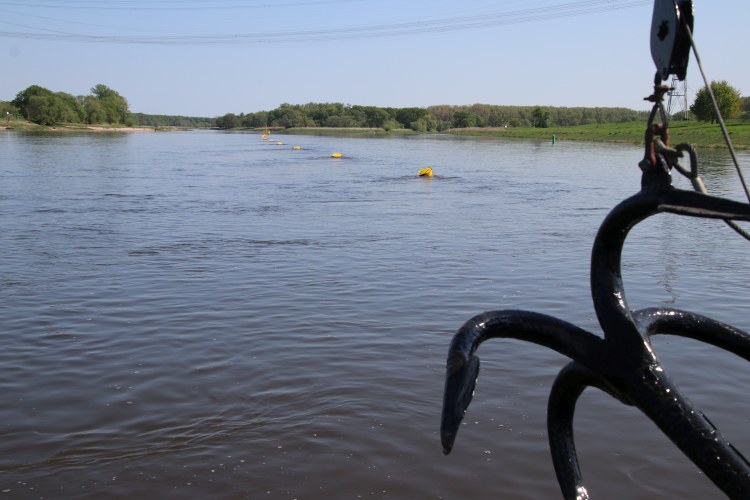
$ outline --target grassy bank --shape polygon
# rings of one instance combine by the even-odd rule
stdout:
[[[539,128],[524,127],[495,129],[456,129],[449,132],[452,134],[461,135],[551,140],[553,135],[560,140],[642,144],[644,140],[645,122],[628,122],[626,123],[586,125],[579,126]],[[686,142],[698,147],[712,148],[725,147],[724,139],[718,124],[696,122],[672,121],[670,125],[670,143],[675,144]],[[727,126],[732,142],[737,149],[750,150],[750,121],[742,120],[729,120]]]
[[[557,141],[579,141],[642,144],[644,140],[645,122],[627,122],[620,123],[541,128],[523,127],[454,129],[447,132],[456,135],[512,138],[551,141],[553,134]],[[723,137],[718,124],[689,121],[672,121],[670,127],[672,144],[687,142],[697,147],[710,148],[725,148]],[[5,129],[28,131],[133,131],[180,130],[180,128],[164,127],[128,127],[104,125],[63,124],[52,127],[38,125],[21,119],[13,119],[8,122],[0,123],[0,130]],[[272,133],[315,135],[380,136],[409,135],[418,133],[408,129],[400,129],[388,131],[375,128],[293,128],[282,130],[273,130]],[[750,120],[728,120],[727,127],[734,146],[739,150],[750,150]]]
[[[453,129],[447,132],[452,135],[528,139],[551,141],[553,134],[557,141],[581,141],[638,144],[644,143],[645,122],[626,122],[624,123],[598,124],[575,126],[540,128],[526,127]],[[674,121],[670,123],[671,144],[689,143],[697,147],[710,148],[722,148],[726,146],[719,125],[692,121]],[[411,129],[403,129],[388,131],[370,128],[293,128],[274,132],[288,134],[325,135],[381,136],[415,134]],[[726,124],[735,149],[750,150],[750,120],[730,120]]]

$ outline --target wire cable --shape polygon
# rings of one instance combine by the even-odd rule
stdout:
[[[689,27],[685,23],[684,27],[688,36],[701,74],[712,103],[719,124],[734,164],[736,170],[748,201],[750,202],[750,190],[749,190],[740,166],[726,126],[719,109],[717,101],[713,91],[705,73],[692,33]]]
[[[687,24],[683,22],[682,26],[689,39],[694,55],[713,107],[725,141],[743,189],[748,200],[750,203],[750,193],[741,168],[725,123],[722,116],[715,96],[707,77],[690,28]],[[724,222],[731,228],[746,240],[750,241],[750,234],[733,221],[725,219]],[[675,8],[678,8],[677,4],[675,0]]]
[[[483,15],[450,17],[441,19],[352,27],[298,31],[230,34],[163,36],[110,35],[94,35],[68,32],[23,26],[38,32],[0,31],[0,38],[17,38],[41,40],[92,43],[163,45],[203,45],[226,44],[258,45],[271,44],[328,41],[368,38],[380,38],[485,28],[591,14],[636,7],[648,4],[651,0],[635,0],[613,3],[609,0],[586,0],[575,2],[567,2],[553,6],[492,13]],[[0,24],[20,25],[0,20]]]

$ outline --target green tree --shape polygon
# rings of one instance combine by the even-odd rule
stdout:
[[[215,124],[218,128],[225,129],[237,128],[242,126],[242,118],[232,113],[228,113],[216,119]]]
[[[31,95],[25,108],[27,119],[38,124],[50,126],[56,124],[61,121],[62,111],[55,101],[54,97],[46,95]]]
[[[620,108],[546,108],[527,106],[501,106],[482,104],[474,104],[467,106],[437,105],[426,108],[385,108],[334,103],[311,103],[296,105],[286,103],[273,110],[240,115],[243,126],[250,127],[279,126],[292,127],[324,127],[359,127],[382,128],[387,131],[402,128],[410,128],[416,131],[443,131],[452,128],[470,127],[535,126],[547,127],[552,123],[563,126],[599,123],[613,123],[645,120],[649,112]]]
[[[12,102],[13,105],[23,113],[25,114],[25,110],[28,104],[29,100],[32,96],[42,96],[52,94],[52,92],[45,88],[37,85],[32,85],[18,93]]]
[[[51,106],[51,98],[54,94],[50,90],[36,85],[32,85],[23,90],[18,93],[12,103],[20,112],[23,117],[33,122],[47,125],[56,123]]]
[[[308,123],[306,119],[307,117],[305,113],[300,106],[284,103],[278,108],[269,113],[270,124],[274,126],[278,126],[286,128],[301,127],[305,127]]]
[[[12,118],[16,117],[18,113],[18,109],[12,103],[4,101],[0,101],[0,119],[1,119],[7,122]]]
[[[746,97],[743,97],[741,101],[742,101],[742,112],[743,110],[742,118],[745,119],[750,119],[750,96]]]
[[[68,123],[134,123],[134,120],[129,120],[130,116],[127,100],[115,91],[101,83],[91,89],[91,95],[75,97],[65,92],[59,92],[55,93],[41,86],[33,85],[18,93],[11,104],[17,108],[20,115],[31,121],[45,125],[52,125],[63,122]]]
[[[107,120],[106,114],[103,108],[101,100],[92,95],[83,97],[83,106],[86,119],[85,120],[88,124],[99,123],[105,123]]]
[[[439,130],[440,123],[435,116],[428,112],[424,117],[420,118],[414,122],[412,122],[412,129],[417,132],[433,132]]]
[[[309,103],[302,106],[296,106],[304,116],[307,126],[327,126],[326,123],[329,117],[336,116],[341,117],[349,114],[350,107],[340,103]],[[287,104],[282,104],[283,107],[292,105]]]
[[[508,120],[508,113],[498,106],[494,106],[490,109],[490,113],[487,122],[488,126],[493,127],[501,127],[507,124]]]
[[[474,104],[468,107],[468,109],[471,113],[479,117],[478,123],[480,123],[482,127],[487,126],[493,113],[492,112],[492,106],[485,104]]]
[[[81,106],[77,99],[71,95],[63,93],[55,93],[45,88],[33,85],[18,93],[12,103],[27,120],[44,125],[54,125],[63,122],[77,123],[81,121]]]
[[[372,106],[368,106],[362,107],[354,106],[353,109],[360,109],[364,115],[364,124],[366,127],[377,128],[384,128],[385,123],[389,120],[390,116],[384,109]]]
[[[741,113],[741,96],[739,91],[733,87],[726,81],[712,81],[710,85],[716,99],[719,111],[723,117],[728,119],[738,117]],[[717,120],[717,116],[713,107],[707,87],[703,87],[697,93],[694,103],[690,106],[690,110],[699,121],[709,121],[713,123]]]
[[[427,110],[423,108],[417,108],[414,107],[410,108],[403,108],[398,110],[395,117],[396,121],[400,122],[404,128],[412,128],[412,123],[422,118],[427,114]]]
[[[261,112],[249,113],[245,115],[242,121],[242,126],[250,128],[260,128],[265,127],[268,123],[268,112],[262,111]]]
[[[383,124],[382,127],[385,131],[388,131],[397,130],[402,128],[402,124],[394,119],[389,117]]]
[[[541,109],[543,108],[536,106],[533,111],[531,121],[533,127],[538,128],[547,128],[549,125],[549,113]]]
[[[355,118],[349,115],[335,115],[331,116],[328,116],[322,125],[326,127],[339,128],[344,128],[357,127],[361,125],[361,123],[358,123]]]
[[[203,117],[192,117],[177,115],[152,115],[140,113],[131,113],[128,119],[134,126],[169,127],[209,128],[215,126],[215,118]]]
[[[484,127],[485,123],[484,119],[480,116],[466,109],[462,109],[455,112],[453,118],[453,126],[457,128],[461,128]]]
[[[61,121],[71,123],[83,123],[85,120],[85,111],[81,100],[70,94],[63,92],[57,92],[56,95],[63,105],[63,113]]]
[[[97,116],[99,120],[93,120],[89,115],[88,119],[89,123],[101,123],[101,113],[103,113],[105,123],[115,124],[126,123],[128,117],[130,113],[127,100],[117,92],[103,84],[97,84],[91,90],[92,95],[100,101],[101,107]]]

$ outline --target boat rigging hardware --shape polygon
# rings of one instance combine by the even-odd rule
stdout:
[[[668,334],[690,338],[718,347],[750,362],[750,333],[699,314],[667,307],[632,310],[627,303],[621,273],[622,250],[629,231],[646,218],[661,213],[724,220],[733,225],[735,220],[750,221],[750,204],[708,195],[698,173],[697,154],[687,143],[670,147],[668,119],[662,100],[669,89],[660,82],[672,72],[684,78],[687,60],[683,53],[685,41],[676,30],[679,25],[695,51],[692,36],[692,2],[676,0],[655,0],[654,21],[656,39],[663,38],[654,58],[657,68],[653,95],[646,99],[654,103],[646,128],[644,159],[638,164],[642,171],[641,191],[616,205],[603,221],[595,238],[591,255],[590,276],[591,294],[603,338],[553,316],[522,310],[493,310],[478,315],[466,322],[453,337],[448,352],[440,433],[444,454],[450,453],[462,420],[473,396],[480,365],[476,351],[484,341],[494,338],[509,338],[527,341],[550,348],[572,360],[559,373],[551,389],[547,411],[547,428],[552,461],[563,496],[567,499],[589,499],[577,459],[573,431],[573,419],[577,400],[586,388],[595,387],[624,403],[639,409],[720,489],[731,498],[750,498],[750,465],[743,455],[726,440],[706,416],[687,399],[670,379],[657,357],[651,342],[651,336]],[[696,192],[675,188],[671,182],[672,167],[691,181]],[[678,163],[686,152],[690,161],[689,170]],[[675,9],[665,18],[660,18],[669,5]],[[658,113],[662,123],[654,123]]]
[[[686,143],[679,144],[674,147],[670,147],[670,140],[668,116],[664,107],[664,96],[673,89],[668,86],[659,83],[654,85],[654,93],[643,100],[653,102],[653,106],[648,118],[644,140],[645,146],[645,152],[644,159],[638,164],[643,173],[641,188],[645,189],[656,186],[663,187],[671,185],[670,172],[672,168],[688,179],[697,193],[708,194],[704,183],[699,174],[697,154],[693,146]],[[746,240],[750,241],[750,234],[735,222],[725,219],[726,224]],[[679,163],[679,159],[683,157],[685,152],[689,155],[690,167],[689,171]],[[655,123],[657,113],[662,123]]]
[[[680,81],[685,79],[690,54],[691,42],[686,30],[686,26],[692,31],[694,19],[692,4],[692,0],[655,0],[652,21],[650,46],[652,57],[657,69],[657,77],[665,81],[671,74],[675,74]]]

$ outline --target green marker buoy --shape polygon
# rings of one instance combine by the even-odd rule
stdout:
[[[552,143],[553,145],[556,144],[556,135],[553,134],[552,137]]]

